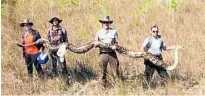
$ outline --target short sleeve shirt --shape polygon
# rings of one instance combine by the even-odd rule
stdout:
[[[117,43],[118,41],[118,36],[117,31],[111,28],[107,30],[101,29],[96,33],[95,40],[98,41],[108,44],[113,45]],[[111,52],[114,51],[110,49],[100,48],[100,51],[103,52]]]
[[[151,43],[149,49],[148,47],[148,52],[152,53],[154,55],[161,55],[162,53],[162,49],[165,48],[166,45],[165,44],[162,38],[157,38],[157,39],[152,37],[151,38],[147,38],[143,43],[143,47],[146,48],[147,47],[149,43]]]

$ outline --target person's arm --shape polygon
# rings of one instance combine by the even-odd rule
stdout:
[[[50,29],[49,29],[47,33],[47,38],[49,42],[51,42]]]
[[[118,47],[118,36],[117,31],[114,36],[114,38],[115,44],[109,47],[113,50],[116,50]]]
[[[24,58],[26,53],[25,51],[25,47],[24,46],[20,46],[22,47],[22,54]],[[21,39],[21,44],[25,44],[24,39],[24,34],[23,32]]]
[[[98,32],[97,32],[94,39],[96,41],[93,43],[95,48],[97,48],[99,44],[99,41]]]
[[[21,47],[25,47],[23,45],[23,43],[16,42],[14,43],[18,45],[17,46]]]
[[[35,41],[37,41],[39,39],[41,39],[41,37],[40,33],[36,31],[36,40]]]
[[[45,48],[43,44],[43,42],[36,42],[37,41],[40,39],[41,39],[41,37],[40,33],[36,31],[36,40],[35,40],[36,44],[35,44],[39,49],[42,53],[43,52]]]
[[[145,39],[142,45],[141,50],[141,51],[145,51],[143,52],[148,51],[147,45],[148,47],[149,38],[148,38],[146,39]]]
[[[95,41],[99,41],[98,32],[97,32],[94,39]]]
[[[115,40],[115,44],[113,45],[118,46],[118,33],[116,31],[116,34],[114,36]]]
[[[62,36],[63,38],[63,42],[64,42],[68,43],[68,39],[67,30],[63,28],[62,30],[63,34]]]
[[[163,39],[162,38],[162,43],[161,48],[166,51],[167,49],[166,43],[165,43]]]
[[[166,50],[171,50],[175,49],[175,46],[167,46]]]
[[[163,50],[167,51],[170,50],[174,49],[175,48],[171,46],[167,46],[165,42],[164,41],[163,39],[162,41],[162,45],[161,45]]]
[[[17,42],[14,42],[17,46],[22,47],[23,47],[24,41],[23,42],[24,34],[23,33],[19,41],[21,42],[15,41]]]

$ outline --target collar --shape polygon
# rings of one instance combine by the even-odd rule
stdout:
[[[57,30],[55,31],[62,29],[60,25],[59,24],[55,30]],[[50,28],[53,30],[54,30],[54,25]]]
[[[33,29],[29,29],[31,30],[26,31],[28,30],[24,30],[25,33],[29,33],[33,32]]]

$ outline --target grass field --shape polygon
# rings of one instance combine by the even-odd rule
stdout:
[[[168,4],[168,0],[3,0],[1,7],[1,16],[2,21],[1,26],[1,46],[2,50],[1,57],[2,70],[1,75],[2,95],[29,95],[33,94],[38,95],[46,95],[50,94],[61,95],[132,95],[200,95],[205,94],[205,58],[205,10],[205,0],[169,0],[173,3]],[[70,86],[67,86],[60,78],[48,79],[42,80],[36,77],[30,82],[26,77],[27,74],[26,67],[22,54],[22,50],[13,43],[20,40],[22,32],[19,25],[22,20],[26,18],[30,19],[34,24],[33,28],[39,31],[42,37],[46,38],[46,34],[49,27],[51,26],[48,21],[52,16],[56,16],[63,20],[61,25],[65,27],[68,31],[68,37],[70,42],[77,45],[81,45],[93,39],[96,33],[101,26],[98,20],[106,15],[110,15],[113,19],[114,23],[110,25],[118,31],[120,45],[132,50],[140,50],[143,40],[150,35],[150,27],[156,24],[159,28],[159,32],[165,40],[167,45],[181,45],[185,47],[179,52],[179,64],[175,70],[169,72],[169,73],[173,82],[164,88],[160,84],[161,78],[156,74],[154,75],[153,84],[156,88],[149,90],[144,90],[142,87],[144,68],[143,59],[132,59],[118,54],[124,77],[127,78],[124,82],[117,82],[113,88],[103,89],[99,82],[100,70],[98,62],[99,61],[98,50],[94,49],[84,54],[75,54],[68,51],[66,55],[67,66],[72,74],[74,80]],[[173,63],[173,51],[163,52],[165,62]]]

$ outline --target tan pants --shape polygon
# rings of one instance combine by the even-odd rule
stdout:
[[[108,80],[107,81],[108,77],[108,64],[109,64],[110,70],[109,72],[111,73],[109,76],[112,76],[113,79],[119,78],[120,80],[121,78],[122,77],[120,72],[119,61],[115,52],[110,52],[104,53],[106,52],[100,52],[100,64],[102,75],[102,80],[103,84],[106,84]]]

